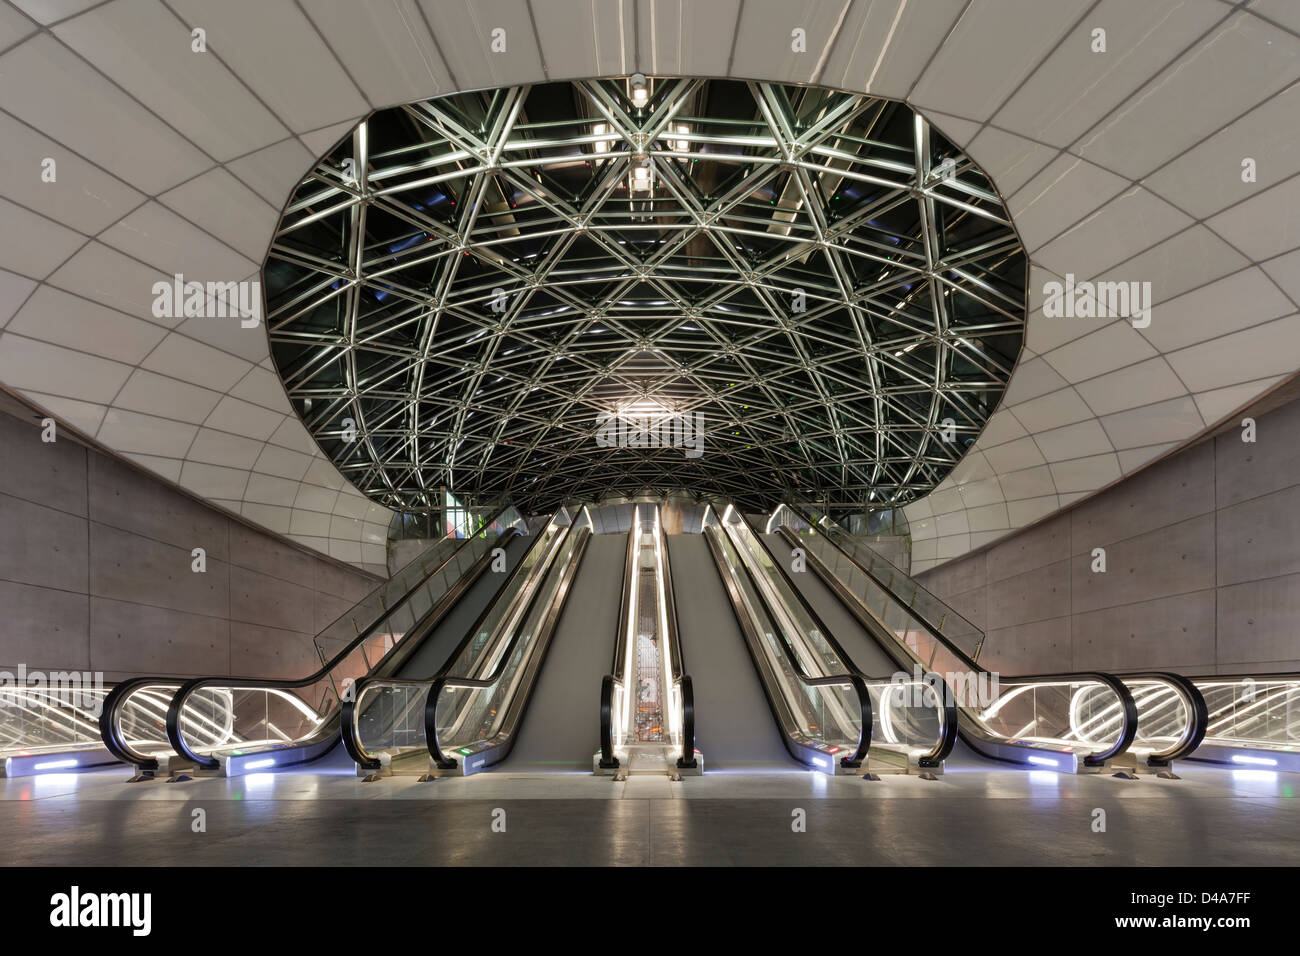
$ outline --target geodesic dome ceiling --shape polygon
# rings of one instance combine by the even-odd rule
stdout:
[[[904,103],[821,88],[712,80],[638,77],[498,89],[428,100],[372,113],[310,171],[286,207],[264,267],[271,351],[291,402],[324,452],[361,492],[398,511],[439,506],[444,488],[463,498],[510,497],[524,509],[543,510],[562,500],[685,490],[727,496],[745,507],[769,507],[789,492],[847,506],[897,504],[923,496],[948,474],[996,407],[1022,347],[1027,261],[1001,200],[980,169]],[[598,441],[610,415],[640,422],[687,416],[704,428],[698,455],[654,441]]]

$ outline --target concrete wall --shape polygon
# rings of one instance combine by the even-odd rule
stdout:
[[[919,580],[986,631],[986,662],[1008,673],[1094,668],[1121,671],[1158,667],[1196,674],[1300,669],[1300,402],[1293,402],[1257,418],[1257,443],[1244,443],[1238,428],[1170,457],[1044,523],[919,576]],[[1107,573],[1092,572],[1093,548],[1105,548]]]
[[[104,671],[106,681],[137,674],[303,676],[319,663],[312,641],[314,635],[376,585],[377,579],[353,568],[314,555],[236,521],[131,466],[65,438],[43,444],[38,427],[10,415],[0,413],[0,667],[11,671],[24,662],[29,669]],[[206,549],[206,574],[191,571],[191,549]]]

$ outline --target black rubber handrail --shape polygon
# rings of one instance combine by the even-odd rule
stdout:
[[[301,679],[252,679],[225,677],[204,677],[187,680],[173,697],[168,710],[166,722],[167,736],[174,750],[201,769],[218,769],[219,760],[200,754],[190,748],[181,730],[180,719],[191,697],[205,687],[218,686],[244,690],[291,690],[309,686],[327,677],[343,658],[338,655],[313,674]],[[492,563],[494,556],[491,547],[474,562],[413,626],[411,635],[396,644],[371,669],[372,673],[392,668],[411,655]],[[432,572],[394,604],[384,615],[365,629],[366,636],[372,635],[381,624],[406,605],[423,584],[454,560],[474,538],[470,536],[436,571]],[[337,737],[337,733],[328,720],[323,722],[315,735],[296,742],[293,746],[306,746],[316,741],[316,737]],[[496,547],[508,542],[519,532],[513,526],[496,538]],[[354,650],[358,643],[354,640],[348,647]]]
[[[492,673],[484,678],[462,678],[443,675],[434,680],[427,693],[424,716],[426,747],[434,765],[443,770],[454,770],[457,764],[444,753],[438,736],[436,714],[438,699],[444,688],[486,689],[494,685],[500,676],[499,669],[510,658],[521,639],[523,628],[516,626]],[[541,648],[537,671],[544,661],[567,596],[591,535],[589,528],[583,528],[575,533],[579,536],[573,551],[561,572],[561,578],[555,594],[538,629],[535,644]],[[492,752],[482,766],[490,766],[506,758],[512,749],[517,735],[507,731],[504,745],[491,748]],[[520,619],[521,624],[531,615],[541,597],[543,588],[539,587],[530,598],[528,607]],[[531,697],[531,682],[524,691],[516,721],[521,720]],[[556,556],[569,532],[573,533],[571,528],[566,528],[564,537],[556,545]],[[520,698],[516,693],[508,705],[512,709]],[[553,558],[547,569],[547,576],[556,568]]]
[[[119,682],[107,696],[100,717],[100,732],[106,749],[123,762],[135,765],[141,772],[153,773],[160,767],[156,756],[141,753],[130,747],[118,728],[118,712],[130,695],[140,688],[148,686],[174,687],[173,698],[190,681],[172,676],[142,676]],[[428,572],[395,603],[392,608],[387,609],[323,666],[318,675],[326,673],[372,635],[377,627],[398,607],[431,577],[450,565],[473,540],[475,536],[469,536],[435,569]],[[484,528],[489,527],[505,513],[509,506],[503,506],[484,523]],[[171,733],[169,725],[168,734],[170,740]]]
[[[687,672],[681,644],[667,536],[662,533],[662,524],[660,524],[665,603],[665,618],[667,622],[669,647],[671,651],[673,681],[679,688],[683,714],[682,733],[682,753],[677,762],[678,769],[695,769],[698,765],[695,755],[695,712],[692,680]]]
[[[638,547],[635,525],[629,532],[629,542],[619,607],[620,613],[611,673],[602,677],[600,696],[600,737],[601,755],[597,766],[603,769],[617,769],[621,764],[613,752],[613,701],[616,688],[621,687],[626,653],[627,637],[624,628],[628,619],[632,594],[631,585]],[[664,576],[665,616],[668,632],[665,636],[672,664],[670,679],[678,689],[683,711],[683,729],[682,752],[676,760],[677,769],[693,769],[699,765],[695,757],[695,713],[692,681],[686,673],[681,648],[668,549],[662,536],[660,542]],[[634,525],[638,513],[634,510]]]
[[[1166,767],[1197,749],[1203,741],[1208,729],[1209,714],[1204,696],[1190,679],[1172,672],[1152,671],[1116,675],[1122,680],[1132,679],[1157,681],[1172,685],[1176,693],[1181,696],[1189,712],[1189,721],[1181,737],[1165,750],[1151,753],[1146,760],[1149,766]]]
[[[629,530],[619,605],[619,615],[616,626],[612,663],[610,672],[602,677],[599,708],[601,756],[597,765],[602,769],[618,769],[620,762],[614,753],[613,734],[613,702],[616,690],[624,684],[621,677],[624,669],[627,637],[625,630],[634,596],[634,587],[632,582],[637,561],[639,520],[637,506],[633,505],[632,526]]]
[[[106,696],[99,719],[101,738],[106,749],[121,762],[134,765],[141,773],[150,774],[158,770],[159,764],[157,757],[141,753],[131,748],[117,727],[117,712],[125,701],[136,691],[147,686],[156,686],[171,689],[173,693],[182,686],[184,679],[171,677],[137,677],[118,682]]]
[[[444,673],[453,666],[501,602],[513,599],[511,588],[515,581],[534,570],[527,568],[529,554],[534,549],[542,546],[544,535],[538,534],[533,536],[527,549],[493,597],[475,619],[434,677]],[[346,751],[360,769],[375,771],[382,769],[382,761],[367,754],[359,738],[356,709],[367,686],[381,681],[388,683],[389,679],[368,676],[353,684],[351,696],[343,702],[341,714],[341,739]],[[415,686],[421,685],[434,678],[422,679],[416,678],[392,683]]]
[[[814,764],[822,755],[816,748],[802,744],[792,738],[780,720],[780,707],[764,675],[759,659],[763,638],[744,609],[744,601],[733,573],[743,573],[749,581],[763,613],[775,624],[776,618],[747,566],[740,560],[741,570],[731,569],[722,548],[705,527],[704,534],[717,570],[731,601],[736,619],[746,637],[747,648],[786,748],[799,763]],[[863,679],[858,674],[830,675],[823,677],[811,677],[793,654],[785,641],[781,639],[778,643],[787,662],[798,679],[807,686],[852,686],[859,703],[860,725],[859,739],[852,753],[840,758],[841,765],[847,768],[858,768],[867,753],[872,729],[872,711],[869,692]],[[719,518],[719,525],[713,534],[726,537]]]

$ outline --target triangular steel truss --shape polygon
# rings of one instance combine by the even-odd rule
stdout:
[[[950,471],[995,408],[1022,347],[1027,262],[1003,204],[980,170],[904,104],[839,91],[728,81],[639,77],[502,89],[425,101],[373,113],[308,174],[287,206],[264,268],[272,353],[293,405],[325,452],[361,491],[398,511],[439,508],[446,488],[464,500],[509,496],[524,510],[544,511],[556,502],[685,490],[763,509],[787,494],[853,506],[900,504],[928,492]],[[679,447],[603,447],[597,439],[603,415],[703,415],[703,451],[695,458]]]

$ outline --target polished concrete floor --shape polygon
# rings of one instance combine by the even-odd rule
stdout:
[[[124,768],[0,780],[0,833],[9,865],[562,864],[1076,865],[1300,865],[1298,781],[1291,775],[1184,764],[1178,781],[1028,772],[970,758],[957,758],[939,781],[894,776],[872,781],[781,768],[711,773],[678,781],[638,776],[619,782],[585,773],[493,773],[421,783],[408,776],[363,783],[337,753],[307,769],[237,778],[127,784]],[[204,812],[206,832],[193,832],[197,809]],[[1098,810],[1105,812],[1105,832],[1093,832]]]

